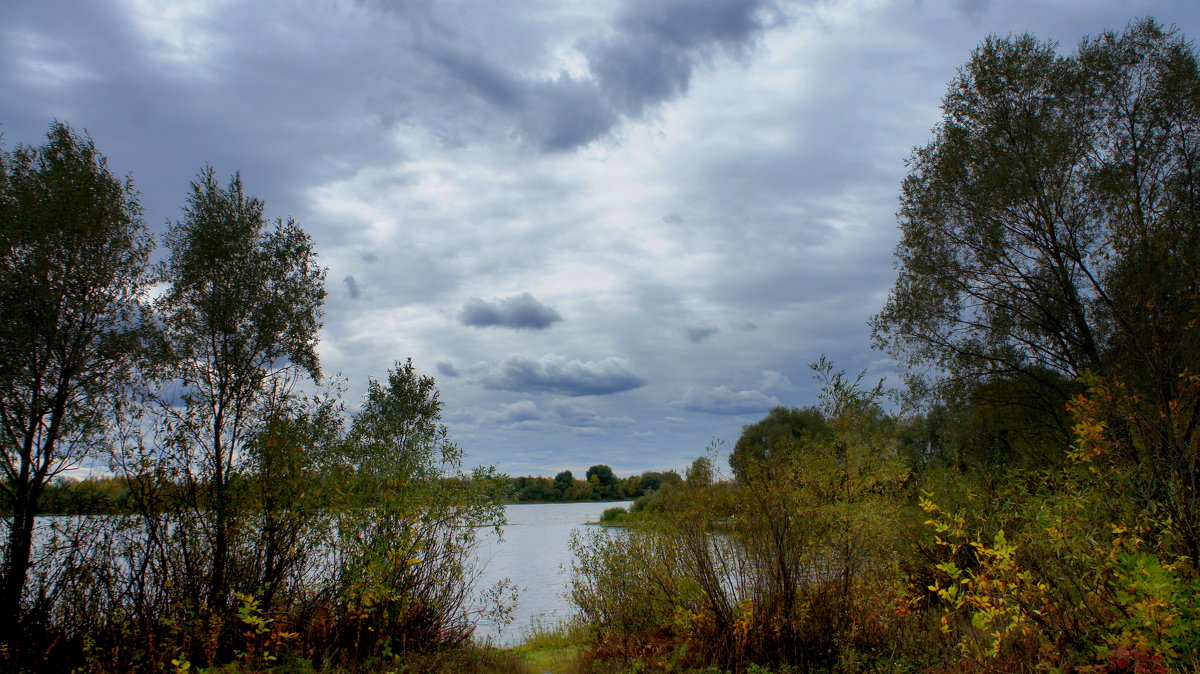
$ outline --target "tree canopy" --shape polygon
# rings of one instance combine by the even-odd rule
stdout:
[[[936,383],[945,391],[1001,376],[1022,375],[1051,389],[1086,372],[1118,373],[1149,392],[1171,388],[1180,372],[1196,366],[1200,353],[1194,322],[1200,310],[1200,206],[1196,168],[1200,163],[1200,71],[1194,51],[1183,37],[1147,19],[1082,42],[1072,54],[1060,55],[1054,43],[1028,36],[988,38],[957,73],[943,102],[943,117],[929,143],[914,150],[902,189],[899,219],[903,237],[896,250],[899,274],[886,305],[872,321],[874,340],[906,366],[911,384]]]
[[[48,480],[78,463],[105,440],[106,432],[130,383],[142,329],[151,240],[145,229],[132,180],[114,177],[89,137],[75,133],[67,124],[56,122],[51,125],[46,144],[36,147],[20,146],[10,153],[0,153],[0,457],[5,480],[0,484],[14,511],[6,548],[1,611],[6,621],[19,620],[37,503]]]
[[[163,280],[170,283],[159,305],[169,353],[167,374],[182,391],[182,401],[166,400],[163,408],[171,425],[170,442],[182,479],[197,486],[192,493],[211,493],[211,503],[194,499],[193,509],[211,509],[215,522],[200,534],[213,549],[208,603],[215,608],[228,600],[227,568],[233,541],[229,484],[246,457],[245,445],[254,429],[301,375],[317,380],[321,374],[315,347],[325,293],[324,270],[317,263],[311,237],[292,220],[279,219],[270,227],[261,201],[245,193],[239,173],[223,187],[211,167],[206,167],[192,183],[183,218],[172,226],[165,237],[170,254],[162,269]]]
[[[781,407],[772,408],[766,417],[756,423],[745,426],[730,455],[729,462],[736,478],[743,483],[749,480],[752,465],[761,464],[769,459],[783,457],[800,443],[826,435],[829,431],[827,422],[819,409],[810,406],[802,409]]]

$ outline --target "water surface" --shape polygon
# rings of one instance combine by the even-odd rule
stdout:
[[[486,566],[476,588],[480,591],[507,576],[521,591],[514,613],[514,622],[504,627],[480,622],[475,632],[477,639],[489,639],[501,645],[512,645],[519,642],[533,620],[540,616],[549,621],[561,620],[571,615],[572,610],[565,596],[572,553],[567,545],[572,531],[583,529],[586,522],[596,522],[605,509],[618,506],[628,507],[631,501],[552,504],[519,504],[506,506],[508,525],[504,528],[502,540],[497,540],[493,532],[483,536],[476,557]]]

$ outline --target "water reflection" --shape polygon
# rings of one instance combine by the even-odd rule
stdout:
[[[572,612],[565,595],[571,557],[568,542],[572,531],[584,528],[584,522],[596,522],[605,509],[617,506],[629,507],[631,501],[619,502],[552,504],[523,504],[506,506],[508,523],[501,542],[490,532],[483,539],[477,553],[478,559],[486,565],[477,587],[481,590],[506,577],[511,579],[521,591],[512,624],[502,628],[493,624],[479,623],[475,633],[477,639],[489,639],[500,645],[512,645],[519,642],[533,619],[540,615],[551,621],[567,618]]]

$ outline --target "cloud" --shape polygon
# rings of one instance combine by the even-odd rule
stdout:
[[[780,372],[771,370],[763,370],[762,377],[759,387],[762,391],[771,392],[773,391],[786,392],[795,390],[795,386],[786,375]]]
[[[466,326],[477,327],[485,327],[496,326],[520,330],[521,329],[543,330],[555,323],[563,320],[558,311],[539,302],[529,292],[518,295],[486,301],[472,297],[462,308],[458,315],[459,322]]]
[[[684,335],[693,343],[701,343],[719,332],[718,328],[710,326],[691,326],[684,329]]]
[[[628,416],[608,417],[603,416],[594,410],[580,406],[567,400],[556,399],[549,402],[545,407],[551,416],[549,418],[563,425],[579,428],[588,427],[618,427],[634,425],[634,420]]]
[[[560,356],[548,355],[538,360],[512,355],[494,372],[485,376],[482,380],[483,388],[524,392],[545,392],[558,393],[573,397],[593,395],[606,395],[635,389],[645,385],[646,380],[634,372],[629,362],[620,358],[608,358],[598,361],[568,360]]]
[[[778,399],[756,390],[733,391],[728,386],[723,385],[704,391],[699,391],[691,387],[677,403],[686,410],[711,414],[728,415],[738,415],[766,411],[782,404]]]
[[[436,368],[439,373],[445,377],[454,378],[460,376],[460,372],[451,362],[443,361],[436,362]]]
[[[766,3],[741,0],[669,0],[654,2],[643,0],[628,0],[619,12],[614,34],[584,46],[590,70],[609,104],[632,118],[640,118],[647,108],[686,94],[695,69],[720,52],[740,57],[746,53],[766,27],[761,16],[769,9]]]
[[[499,411],[489,414],[490,420],[508,424],[515,424],[530,421],[537,421],[543,419],[543,414],[532,400],[523,400],[515,403],[501,405]]]
[[[632,426],[635,422],[628,416],[606,417],[593,410],[564,399],[555,399],[547,402],[540,406],[532,400],[525,399],[514,403],[502,404],[498,410],[486,412],[478,416],[481,421],[496,423],[523,430],[544,430],[554,425],[576,429],[583,429]]]
[[[361,298],[361,288],[353,275],[346,275],[343,280],[347,290],[347,292],[351,298],[356,300]]]
[[[440,75],[425,101],[412,101],[399,116],[416,116],[451,143],[463,143],[469,136],[496,133],[498,117],[507,121],[509,133],[531,146],[550,153],[568,152],[605,136],[626,119],[641,119],[650,109],[686,94],[696,71],[719,55],[741,57],[748,53],[762,33],[776,23],[765,18],[781,14],[764,0],[626,0],[607,26],[599,26],[578,37],[574,49],[586,61],[586,68],[571,74],[561,70],[552,76],[523,74],[520,59],[492,45],[491,51],[478,49],[478,38],[464,33],[476,27],[463,26],[458,17],[442,15],[436,5],[417,7],[376,4],[392,15],[441,35],[442,40],[416,39],[412,69],[427,79],[433,71]],[[448,128],[436,118],[450,110],[458,125]],[[483,16],[480,25],[506,21],[502,16]],[[521,33],[529,27],[501,26]],[[537,39],[523,45],[536,50]]]

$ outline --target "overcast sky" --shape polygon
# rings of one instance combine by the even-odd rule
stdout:
[[[841,368],[896,380],[887,358],[871,350],[866,320],[881,307],[894,276],[891,252],[898,238],[894,213],[906,155],[930,137],[947,84],[985,35],[1031,32],[1070,49],[1082,38],[1146,15],[1200,37],[1200,4],[1192,0],[868,0],[840,2],[721,0],[312,1],[7,0],[0,4],[0,129],[6,146],[41,142],[52,118],[88,131],[117,173],[133,175],[153,231],[178,218],[189,182],[206,162],[225,177],[237,170],[271,216],[293,216],[312,235],[328,274],[328,298],[320,352],[325,373],[345,375],[354,401],[396,361],[411,357],[419,370],[437,378],[452,435],[474,464],[492,464],[513,475],[544,474],[606,462],[619,474],[683,467],[716,437],[730,442],[774,405],[806,406],[817,400],[808,364],[824,353]]]

